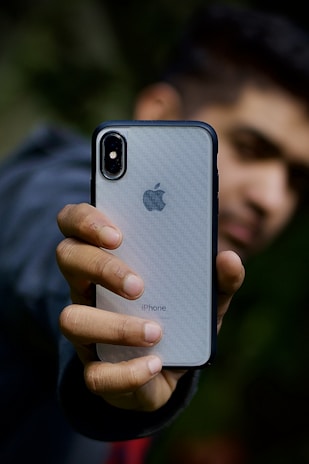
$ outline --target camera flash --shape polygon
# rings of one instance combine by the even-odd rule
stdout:
[[[117,158],[117,153],[116,151],[112,151],[109,153],[109,157],[112,161],[113,160]]]

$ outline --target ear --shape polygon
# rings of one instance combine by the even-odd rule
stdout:
[[[173,120],[181,119],[183,114],[182,104],[180,96],[176,90],[170,85],[163,82],[157,83],[147,87],[138,95],[133,114],[134,119],[143,120]]]

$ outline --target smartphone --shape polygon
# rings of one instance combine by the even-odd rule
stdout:
[[[214,129],[206,123],[197,121],[109,121],[98,126],[92,135],[92,178],[91,182],[92,204],[103,211],[123,232],[124,238],[120,248],[113,251],[144,279],[145,289],[141,297],[133,301],[125,299],[97,285],[95,299],[95,305],[106,310],[157,320],[163,328],[163,339],[153,348],[97,344],[97,352],[100,359],[109,362],[116,362],[150,354],[160,355],[163,366],[171,368],[197,368],[211,363],[215,352],[217,311],[216,302],[216,283],[215,260],[217,252],[218,181],[217,164],[217,137]]]

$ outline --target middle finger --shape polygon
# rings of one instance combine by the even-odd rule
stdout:
[[[122,261],[117,257],[107,251],[83,242],[80,242],[73,238],[66,238],[57,246],[57,260],[62,273],[68,281],[71,289],[77,291],[80,287],[81,280],[95,284],[98,284],[128,299],[136,299],[143,293],[144,287],[143,280],[136,274]]]

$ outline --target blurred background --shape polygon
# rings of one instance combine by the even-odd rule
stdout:
[[[129,1],[117,0],[1,0],[0,8],[0,156],[4,156],[14,146],[37,124],[46,121],[58,122],[71,126],[88,135],[98,123],[106,119],[130,117],[132,101],[138,90],[145,84],[157,78],[170,50],[182,29],[182,25],[198,5],[207,3],[207,0],[155,0],[150,1],[134,0]],[[259,7],[284,11],[288,9],[289,16],[294,15],[303,23],[308,16],[296,4],[284,6],[273,0],[255,0]],[[240,2],[230,1],[226,3],[254,4],[254,0]]]
[[[149,462],[158,463],[186,462],[182,444],[192,443],[197,454],[199,449],[226,450],[230,457],[235,453],[235,461],[216,460],[216,464],[241,463],[244,442],[254,450],[255,457],[250,463],[309,464],[309,376],[308,371],[309,349],[308,329],[309,325],[308,286],[309,249],[308,244],[309,218],[307,213],[300,216],[268,251],[248,263],[246,283],[235,298],[219,337],[217,357],[212,367],[204,371],[199,391],[191,405],[160,438]],[[38,125],[46,122],[68,126],[88,137],[96,125],[106,119],[130,118],[134,96],[144,85],[156,79],[169,52],[181,31],[182,26],[196,6],[205,2],[198,0],[115,1],[107,0],[2,0],[0,6],[0,157],[5,157]],[[262,8],[283,12],[295,17],[307,29],[309,23],[303,5],[258,0],[249,2],[230,2],[256,5]],[[196,462],[207,463],[204,459]]]
[[[142,1],[80,0],[2,0],[0,8],[0,146],[0,154],[4,154],[36,124],[46,120],[68,124],[89,135],[98,122],[108,119],[130,117],[132,100],[137,90],[146,83],[156,78],[167,55],[185,20],[200,0],[181,1],[171,0]]]

